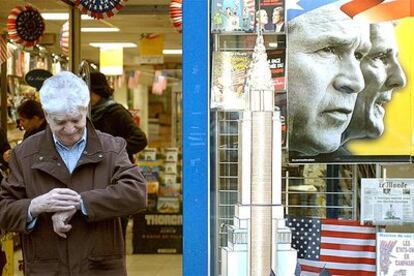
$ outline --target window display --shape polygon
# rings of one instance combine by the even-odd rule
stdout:
[[[346,273],[354,275],[374,275],[378,272],[375,257],[377,229],[371,225],[363,205],[361,211],[360,178],[376,177],[381,170],[372,165],[336,165],[328,163],[387,161],[409,161],[411,153],[411,142],[406,139],[411,126],[411,117],[401,124],[401,133],[384,127],[390,122],[384,115],[391,108],[391,95],[397,102],[404,97],[403,109],[411,106],[411,101],[402,93],[392,93],[396,90],[405,88],[406,82],[402,57],[393,56],[398,39],[407,26],[404,20],[390,29],[390,22],[374,25],[355,21],[340,9],[342,1],[301,1],[287,11],[287,22],[278,23],[279,11],[285,9],[284,1],[258,0],[250,11],[254,16],[254,29],[247,29],[235,18],[251,1],[217,1],[211,2],[211,76],[210,97],[211,163],[212,211],[215,239],[212,255],[216,261],[213,267],[214,275],[298,275],[298,271],[327,275]],[[382,196],[381,206],[373,204],[368,210],[378,212],[390,222],[397,222],[412,212],[403,210],[411,207],[407,189],[398,192],[398,202],[384,205],[386,196]],[[373,88],[370,78],[364,80],[372,66],[379,70],[388,61],[393,63],[393,68],[388,75],[394,77],[395,85],[384,92],[381,87]],[[347,69],[347,77],[356,83],[341,84],[337,76],[344,68],[338,65],[347,58],[352,59],[353,70]],[[396,138],[396,147],[377,148],[381,135],[388,136],[392,131]],[[324,241],[309,252],[305,250],[313,229],[319,229],[318,237]],[[359,246],[352,237],[363,240],[370,247],[362,253],[343,251],[342,244],[347,248]],[[380,60],[373,53],[379,50],[380,38],[389,42],[387,56]],[[325,240],[330,231],[347,233],[339,243]],[[367,188],[369,195],[361,194],[367,204],[379,196]],[[339,41],[347,34],[352,46],[341,49]],[[356,150],[358,141],[349,141],[363,138],[369,150]],[[326,103],[326,118],[319,114],[318,107],[324,112]],[[317,28],[333,31],[331,36]],[[399,203],[401,197],[406,201],[405,207]],[[342,256],[350,253],[351,262]],[[369,110],[368,97],[374,105]],[[308,233],[300,228],[312,227]],[[342,248],[326,250],[325,246]],[[358,237],[359,233],[368,233],[363,237]],[[308,27],[316,32],[305,31]],[[326,80],[328,85],[319,86]],[[404,48],[404,57],[409,57]],[[322,48],[312,48],[314,44]],[[355,128],[358,120],[360,128]],[[319,162],[325,164],[305,164]],[[300,260],[296,263],[296,253]],[[283,269],[278,263],[284,263]],[[342,258],[335,259],[336,254]]]
[[[268,32],[276,33],[272,26],[272,22],[265,22],[268,13],[283,5],[283,1],[263,1],[249,8],[252,1],[213,1],[212,6],[213,37],[215,46],[212,55],[211,105],[213,122],[214,143],[216,150],[214,157],[217,164],[215,168],[217,216],[218,222],[216,233],[218,238],[217,253],[218,258],[217,269],[221,275],[268,275],[272,272],[278,275],[293,275],[296,265],[296,251],[291,248],[291,233],[285,224],[281,193],[281,166],[282,120],[280,110],[275,103],[277,94],[285,94],[285,36],[281,34],[269,36]],[[245,10],[243,21],[250,23],[243,25],[237,16]],[[257,18],[255,28],[248,27],[255,21],[256,15],[262,13],[262,18]],[[277,266],[277,262],[290,264],[283,266]],[[247,20],[248,15],[254,16]]]
[[[413,24],[406,18],[399,20],[397,25],[389,19],[398,15],[371,11],[370,16],[355,19],[351,18],[358,7],[357,1],[302,1],[288,10],[287,17],[289,51],[288,52],[288,65],[290,78],[288,82],[289,90],[288,96],[289,110],[289,162],[300,163],[394,162],[407,162],[411,160],[413,122],[411,117],[412,101],[409,70],[412,59],[412,51],[406,45]],[[340,48],[341,42],[345,36],[356,42],[351,48]],[[354,4],[355,8],[346,9]]]

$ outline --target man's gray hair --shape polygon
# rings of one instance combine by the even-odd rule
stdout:
[[[68,71],[63,71],[53,76],[46,80],[40,90],[40,101],[45,112],[51,114],[67,114],[74,113],[80,110],[88,107],[90,99],[90,93],[88,87],[85,82],[74,74]]]

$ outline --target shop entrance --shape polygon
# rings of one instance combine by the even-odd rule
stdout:
[[[145,0],[103,1],[100,7],[90,7],[104,10],[113,3],[115,12],[88,13],[103,18],[95,19],[82,13],[72,0],[13,0],[0,2],[1,68],[1,127],[11,148],[21,143],[27,130],[18,109],[21,104],[28,100],[39,102],[39,89],[47,75],[54,75],[62,71],[70,71],[79,75],[90,85],[93,80],[90,73],[99,71],[104,74],[106,82],[113,91],[112,99],[131,115],[131,123],[145,134],[147,145],[130,154],[131,160],[141,168],[141,172],[147,181],[148,201],[147,209],[123,219],[126,226],[125,242],[126,248],[126,260],[128,275],[182,275],[182,152],[182,47],[181,28],[177,18],[171,19],[170,9],[179,9],[181,1],[162,0],[152,1]],[[23,275],[23,261],[20,241],[17,234],[1,232],[1,257],[0,275]],[[13,37],[7,27],[8,17],[12,12],[19,13],[24,5],[31,5],[41,16],[35,30],[24,30],[27,34],[42,33],[30,46],[22,39]],[[113,125],[108,132],[125,123],[122,118],[102,119],[104,129],[112,121]],[[88,112],[91,119],[94,115],[93,104]],[[44,24],[44,30],[37,29],[40,23]],[[124,133],[110,133],[120,137]],[[7,167],[1,171],[7,176]]]

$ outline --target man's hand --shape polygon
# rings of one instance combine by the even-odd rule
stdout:
[[[74,209],[66,211],[58,212],[53,215],[52,216],[53,226],[54,232],[58,234],[60,237],[67,238],[67,236],[65,233],[69,232],[71,230],[72,226],[68,223],[73,216],[76,212],[77,210],[75,209]]]
[[[80,208],[80,202],[81,198],[79,194],[71,189],[65,188],[56,188],[48,192],[33,199],[32,200],[29,207],[29,211],[32,216],[36,217],[40,214],[46,212],[55,212],[70,211],[75,211]]]

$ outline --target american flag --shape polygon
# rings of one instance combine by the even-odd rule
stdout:
[[[376,232],[374,227],[368,226],[361,226],[358,221],[348,221],[332,219],[302,218],[288,218],[288,225],[292,231],[292,247],[298,251],[298,261],[301,266],[301,276],[318,275],[325,268],[331,275],[368,276],[375,276],[376,268]]]
[[[154,75],[154,79],[152,89],[152,93],[158,95],[162,95],[163,91],[167,88],[167,77],[165,73],[161,70],[156,70]]]
[[[1,35],[0,38],[0,64],[1,64],[7,60],[11,55],[11,54],[7,46],[7,42]]]
[[[287,0],[286,3],[287,17],[287,21],[290,21],[299,16],[305,13],[321,7],[338,1],[339,0]]]

